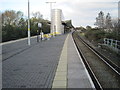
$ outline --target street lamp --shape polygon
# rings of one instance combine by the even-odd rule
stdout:
[[[51,17],[52,5],[53,3],[57,3],[55,2],[45,2],[49,4],[50,4],[50,17]]]
[[[50,4],[50,21],[52,21],[52,14],[51,16],[52,12],[52,4],[57,2],[45,2],[49,4]],[[52,31],[52,25],[50,25],[51,29],[51,33]]]

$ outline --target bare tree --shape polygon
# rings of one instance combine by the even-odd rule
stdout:
[[[4,26],[5,24],[9,24],[9,25],[13,24],[14,21],[17,15],[16,15],[15,11],[11,10],[11,11],[8,10],[6,11],[2,14],[3,22]]]
[[[34,25],[35,25],[40,22],[41,22],[45,21],[43,19],[43,15],[39,12],[36,12],[32,13],[33,17],[31,19],[31,23],[32,21]]]
[[[112,27],[112,22],[111,18],[110,13],[107,13],[105,23],[105,27],[110,30],[113,26]]]
[[[11,25],[18,25],[19,21],[23,15],[24,14],[20,11],[16,12],[13,10],[7,10],[3,13],[2,14],[2,23],[5,27],[6,24]]]
[[[38,19],[42,19],[43,17],[43,16],[40,12],[39,12],[32,13],[33,16]]]
[[[100,28],[104,28],[105,24],[104,26],[104,14],[101,10],[100,13],[99,13],[97,18],[96,16],[96,20],[95,25],[97,25],[99,29]]]
[[[111,22],[114,29],[116,27],[118,23],[118,19],[117,18],[113,18]]]

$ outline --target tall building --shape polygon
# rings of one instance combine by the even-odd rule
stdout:
[[[55,35],[58,34],[63,34],[64,32],[64,26],[62,24],[62,16],[63,18],[62,14],[63,16],[62,11],[61,9],[52,9],[52,14],[51,18],[52,16],[51,23],[51,34]]]

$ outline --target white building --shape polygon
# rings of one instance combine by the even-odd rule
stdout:
[[[63,18],[62,14],[63,16],[62,11],[61,9],[52,9],[51,18],[51,34],[55,35],[58,34],[63,34],[64,32],[64,26],[62,24],[62,16]]]

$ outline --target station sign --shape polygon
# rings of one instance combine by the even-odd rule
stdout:
[[[42,27],[42,24],[40,23],[38,23],[38,27]]]

